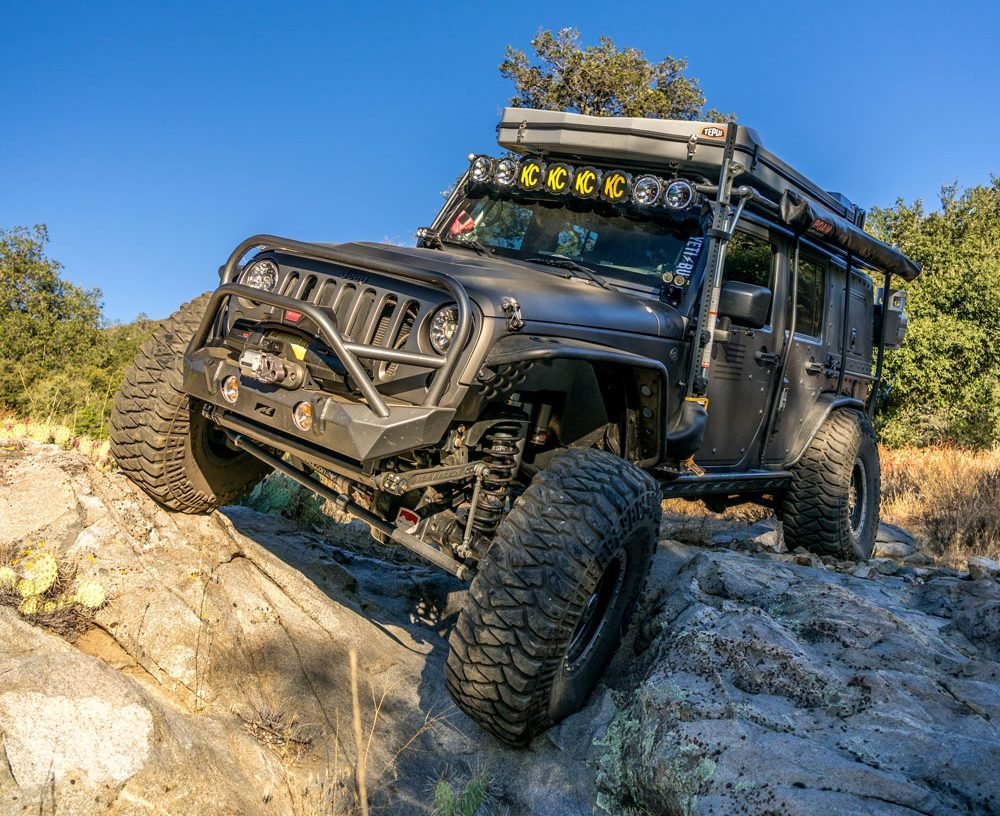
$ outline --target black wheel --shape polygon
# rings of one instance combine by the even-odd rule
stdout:
[[[123,472],[155,500],[169,509],[189,513],[204,513],[232,500],[259,480],[269,470],[252,456],[229,448],[222,433],[195,408],[181,388],[183,355],[204,314],[210,294],[207,293],[183,306],[162,324],[136,355],[115,398],[110,431],[111,451]]]
[[[582,707],[605,668],[627,626],[650,565],[660,519],[660,492],[655,482],[636,467],[611,454],[591,449],[571,450],[554,457],[549,467],[537,475],[502,523],[474,579],[450,637],[450,652],[446,666],[447,687],[460,708],[487,730],[508,744],[523,745],[550,726]]]
[[[875,435],[867,415],[853,410],[835,410],[830,414],[797,464],[792,469],[793,479],[782,504],[782,516],[786,546],[791,550],[799,546],[818,554],[865,560],[871,557],[879,521],[880,489],[880,463]]]

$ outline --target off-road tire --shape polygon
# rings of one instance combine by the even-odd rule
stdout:
[[[781,506],[786,547],[790,550],[800,546],[818,555],[830,555],[845,559],[867,560],[871,556],[879,522],[880,482],[880,464],[875,434],[867,415],[855,410],[834,410],[827,418],[797,464],[791,468],[793,479]]]
[[[448,690],[460,708],[485,729],[508,744],[520,746],[566,716],[580,709],[607,665],[629,621],[650,566],[660,520],[660,494],[656,483],[639,469],[611,454],[589,448],[560,453],[530,484],[504,519],[471,585],[450,637],[450,650],[445,669]]]
[[[140,348],[115,398],[110,423],[111,451],[123,472],[156,501],[171,510],[194,514],[208,512],[234,499],[260,479],[269,469],[248,454],[228,449],[219,433],[182,392],[183,353],[203,318],[211,293],[207,293],[178,308]]]

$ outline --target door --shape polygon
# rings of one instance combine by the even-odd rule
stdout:
[[[777,393],[776,417],[764,458],[765,463],[784,463],[804,420],[821,393],[835,388],[836,371],[829,354],[829,342],[836,334],[834,300],[831,295],[834,273],[843,271],[831,267],[829,259],[819,252],[814,251],[803,242],[800,248],[797,287],[796,325],[781,389]],[[791,309],[791,287],[783,287],[784,321],[789,321]],[[793,264],[790,259],[793,250],[790,245],[786,267],[791,275]]]
[[[754,467],[773,381],[780,343],[775,343],[774,304],[773,298],[768,325],[757,330],[733,324],[727,340],[714,342],[708,389],[708,419],[704,442],[695,459],[700,465],[711,466]],[[774,293],[777,271],[777,251],[766,230],[748,225],[735,233],[727,249],[723,281],[737,281],[768,287]]]

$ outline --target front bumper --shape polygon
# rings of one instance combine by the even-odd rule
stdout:
[[[222,383],[229,375],[241,376],[237,361],[223,347],[208,347],[185,355],[184,390],[192,397],[215,406],[225,412],[240,416],[274,433],[299,440],[359,462],[389,456],[440,440],[455,414],[455,410],[438,407],[388,404],[389,416],[380,418],[364,403],[306,388],[291,390],[263,384],[243,376],[240,381],[239,395],[235,404],[226,403],[221,394]],[[312,403],[314,421],[311,431],[303,432],[292,421],[293,407],[304,400]]]
[[[279,434],[301,440],[361,463],[439,442],[456,412],[440,405],[454,376],[473,329],[471,302],[463,286],[450,276],[365,257],[337,248],[263,235],[249,238],[236,248],[222,270],[223,284],[213,293],[201,324],[186,350],[183,386],[188,395]],[[356,342],[344,336],[332,311],[315,303],[237,284],[238,262],[254,247],[307,259],[357,268],[447,291],[458,309],[458,321],[452,349],[444,356]],[[241,373],[236,353],[224,343],[223,313],[231,298],[279,310],[301,313],[318,339],[335,355],[360,398],[317,389],[315,385],[290,389],[267,385]],[[385,396],[360,361],[403,365],[428,371],[423,401],[419,405]],[[292,409],[303,400],[312,403],[313,428],[304,432],[292,422]],[[221,385],[228,376],[240,377],[240,392],[234,404],[222,398]]]

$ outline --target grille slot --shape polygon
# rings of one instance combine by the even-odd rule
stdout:
[[[403,349],[409,338],[419,312],[419,305],[411,300],[401,312],[402,318],[395,333],[395,339],[386,345],[394,349]],[[383,367],[382,379],[393,377],[398,369],[398,363],[389,363]]]
[[[364,288],[354,300],[354,304],[347,322],[344,328],[344,335],[353,340],[359,335],[358,329],[364,327],[375,301],[376,291],[370,288]]]
[[[372,334],[370,338],[370,345],[383,346],[386,337],[391,324],[392,317],[397,305],[397,298],[392,295],[387,295],[383,301],[382,306],[375,321]],[[366,340],[369,339],[366,333]]]
[[[357,287],[352,283],[346,283],[340,289],[334,302],[333,309],[338,328],[343,332],[348,320],[357,292]]]
[[[293,297],[298,285],[299,279],[300,278],[299,273],[293,271],[288,274],[281,292],[282,295],[286,296]]]
[[[298,295],[298,299],[308,302],[310,301],[310,296],[314,290],[317,284],[317,277],[314,275],[308,275],[304,280]]]

